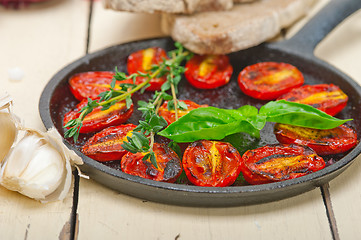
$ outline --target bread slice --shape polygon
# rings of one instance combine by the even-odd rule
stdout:
[[[254,0],[233,0],[233,3],[238,3],[251,2],[256,1]]]
[[[274,37],[279,33],[281,29],[289,26],[306,13],[316,0],[260,0],[250,3],[237,4],[230,11],[210,12],[203,12],[191,15],[184,15],[164,14],[162,17],[162,30],[169,35],[175,40],[181,42],[185,47],[194,52],[200,54],[225,54],[254,46]]]
[[[233,8],[233,0],[103,0],[103,7],[111,9],[121,11],[139,12],[148,13],[160,12],[171,13],[179,13],[188,14],[196,12],[207,11],[212,11],[227,10]]]

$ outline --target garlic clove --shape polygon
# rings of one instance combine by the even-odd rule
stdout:
[[[55,128],[50,128],[47,133],[43,135],[50,144],[57,149],[58,152],[60,152],[65,160],[64,172],[64,176],[60,185],[54,192],[46,197],[46,200],[41,201],[44,202],[60,200],[64,199],[67,195],[71,186],[72,180],[72,170],[71,166],[83,165],[82,159],[73,151],[66,147],[62,140],[61,136]],[[89,178],[88,176],[82,175],[78,168],[78,175],[85,178]],[[41,131],[37,133],[42,134]]]
[[[2,185],[10,190],[17,191],[29,197],[40,200],[45,200],[47,196],[54,192],[60,185],[64,177],[64,159],[62,155],[42,137],[35,132],[28,131],[26,135],[14,146],[9,154],[3,167],[1,183]]]
[[[61,200],[65,198],[70,190],[72,179],[72,173],[71,164],[82,164],[81,158],[72,151],[67,148],[63,143],[59,134],[55,129],[50,129],[46,134],[33,129],[25,129],[25,135],[11,150],[2,167],[0,184],[10,190],[17,191],[22,194],[45,203],[51,201]]]

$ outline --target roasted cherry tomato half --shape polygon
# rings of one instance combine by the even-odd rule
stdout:
[[[332,116],[336,115],[338,113],[347,105],[348,97],[339,87],[333,84],[319,84],[317,85],[305,85],[298,88],[294,88],[289,92],[281,96],[278,100],[283,99],[294,102],[310,105],[322,111],[323,111]]]
[[[127,63],[127,69],[129,74],[137,73],[139,72],[146,73],[150,70],[153,65],[161,63],[163,59],[167,59],[167,55],[165,51],[161,48],[157,47],[153,47],[151,48],[143,49],[135,52],[129,55]],[[145,90],[151,91],[160,90],[164,82],[166,82],[166,76],[163,76],[159,78],[154,78],[150,80],[150,86]],[[145,77],[136,77],[136,84],[139,84],[145,81]]]
[[[242,155],[243,163],[241,166],[243,175],[246,181],[251,184],[263,184],[297,178],[322,169],[325,167],[325,163],[322,157],[318,156],[310,147],[292,144],[288,145],[278,144],[268,145],[252,150],[248,150]]]
[[[126,125],[121,125],[109,127],[104,129],[90,138],[84,145],[81,150],[83,154],[84,154],[91,158],[101,162],[110,161],[120,160],[128,152],[121,146],[125,140],[127,142],[127,137],[132,135],[132,131],[136,126],[132,124],[124,124]]]
[[[79,133],[86,133],[98,131],[111,126],[115,126],[124,123],[129,119],[133,112],[133,105],[128,109],[127,109],[125,101],[121,101],[116,103],[106,110],[100,110],[103,108],[100,106],[95,108],[92,112],[85,116],[83,121],[83,125]],[[88,101],[85,99],[79,103],[74,110],[72,110],[66,113],[63,120],[64,125],[71,120],[80,117],[80,110],[87,105]]]
[[[89,98],[93,99],[97,98],[100,93],[109,90],[113,77],[115,73],[108,71],[98,71],[94,72],[85,72],[76,74],[72,76],[69,80],[70,89],[73,95],[80,101]],[[132,83],[132,80],[126,80],[124,81],[117,81],[115,89],[120,89],[120,87],[116,87],[121,83]]]
[[[168,125],[176,121],[175,116],[175,110],[168,110],[168,101],[165,101],[159,109],[159,115],[161,116],[167,121]],[[179,118],[185,115],[190,111],[201,107],[208,107],[208,105],[200,105],[189,100],[178,100],[182,102],[183,102],[187,105],[187,109],[183,110],[178,109],[178,118]]]
[[[314,150],[317,154],[322,155],[336,154],[345,152],[354,147],[357,143],[357,135],[355,131],[351,128],[345,125],[341,125],[333,129],[326,130],[322,130],[300,127],[283,124],[276,124],[274,130],[277,140],[281,143],[289,144],[292,143],[308,146]]]
[[[231,76],[233,72],[233,68],[229,62],[228,56],[224,55],[195,55],[185,64],[186,70],[184,74],[189,83],[193,86],[197,88],[204,89],[211,89],[216,88],[222,86],[226,84],[230,81]]]
[[[295,67],[291,65],[286,63],[276,62],[262,62],[252,65],[248,66],[241,71],[238,77],[238,83],[242,91],[247,95],[257,99],[266,100],[272,100],[276,99],[289,91],[293,88],[301,86],[304,82],[304,78],[301,72]]]
[[[193,142],[188,146],[184,153],[182,162],[184,170],[188,178],[194,185],[212,187],[221,187],[228,186],[234,183],[240,172],[242,162],[241,157],[237,150],[230,144],[226,142],[204,140]]]
[[[153,148],[157,163],[157,168],[154,167],[149,158],[145,161],[142,160],[146,153],[128,153],[124,155],[121,161],[121,170],[126,173],[129,174],[152,180],[172,183],[175,182],[182,172],[181,161],[176,153],[170,148],[166,144],[154,143]]]

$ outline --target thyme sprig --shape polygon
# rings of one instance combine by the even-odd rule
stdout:
[[[144,161],[150,158],[151,163],[157,168],[156,158],[153,150],[154,138],[156,134],[168,125],[165,119],[158,115],[158,111],[163,102],[164,101],[168,101],[168,110],[175,110],[176,120],[178,119],[178,109],[184,110],[188,108],[184,102],[178,101],[176,96],[178,92],[178,85],[181,80],[181,76],[184,72],[185,68],[181,66],[182,61],[191,55],[188,51],[184,51],[183,47],[179,43],[175,51],[170,52],[172,58],[168,60],[164,59],[162,64],[167,67],[163,69],[162,74],[166,74],[167,80],[162,86],[160,91],[155,92],[153,98],[147,102],[143,101],[138,101],[138,110],[142,111],[144,120],[140,120],[138,126],[133,131],[132,137],[128,137],[128,142],[124,142],[122,146],[126,150],[134,153],[137,152],[142,152],[146,153],[143,158]],[[167,94],[168,89],[171,91],[171,95]],[[156,65],[151,69],[156,70]],[[134,134],[135,130],[138,134]]]
[[[80,130],[82,126],[82,122],[87,114],[91,113],[96,108],[101,106],[102,110],[106,110],[117,102],[125,100],[128,108],[132,105],[131,95],[138,91],[143,92],[149,86],[150,79],[157,78],[167,75],[167,80],[162,86],[160,91],[155,92],[154,96],[148,103],[143,101],[138,102],[139,110],[142,111],[144,120],[140,120],[138,126],[134,129],[131,137],[128,137],[128,142],[124,142],[123,148],[133,153],[140,152],[146,153],[143,160],[150,158],[153,165],[157,167],[155,156],[153,150],[154,140],[155,134],[168,125],[164,118],[158,115],[158,111],[163,101],[168,101],[168,109],[175,110],[176,118],[178,120],[178,109],[187,109],[187,106],[182,102],[178,101],[176,96],[178,92],[178,85],[181,80],[181,76],[186,69],[181,65],[183,61],[191,57],[191,53],[183,48],[180,43],[175,43],[176,49],[168,52],[170,59],[164,59],[161,63],[151,66],[151,69],[145,73],[139,72],[127,76],[124,72],[119,72],[117,69],[109,90],[99,94],[100,100],[93,100],[89,98],[87,105],[80,110],[79,118],[71,120],[63,127],[68,129],[64,134],[65,139],[72,137],[76,143],[79,136]],[[139,84],[135,84],[136,77],[142,77],[146,80]],[[132,80],[133,83],[120,83],[116,89],[116,82],[120,81],[124,82],[124,80]],[[168,89],[171,91],[171,95],[167,94]]]

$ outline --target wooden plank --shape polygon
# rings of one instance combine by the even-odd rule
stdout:
[[[97,239],[101,238],[112,239],[244,239],[248,238],[257,239],[326,239],[332,238],[321,194],[319,189],[288,199],[272,203],[252,206],[225,208],[197,208],[173,206],[143,201],[111,190],[91,180],[80,179],[80,186],[78,212],[79,216],[79,239]],[[158,16],[148,15],[106,11],[96,2],[94,8],[90,44],[90,52],[122,42],[160,35]],[[134,28],[130,34],[128,30],[131,22]],[[153,30],[148,32],[148,28]]]
[[[360,213],[361,211],[361,206],[359,203],[361,199],[361,191],[360,187],[361,181],[361,156],[358,156],[354,162],[347,170],[334,180],[330,182],[330,194],[340,239],[358,239],[361,234],[361,229],[358,227],[361,223]],[[316,49],[316,55],[321,58],[342,70],[361,85],[361,70],[360,66],[361,44],[361,11],[358,11],[335,29]]]
[[[14,99],[14,112],[24,121],[26,126],[38,129],[45,130],[38,112],[38,104],[40,95],[45,85],[55,73],[68,63],[85,54],[87,23],[89,5],[88,1],[68,0],[50,1],[45,3],[32,5],[25,9],[17,10],[6,9],[0,6],[0,90],[8,92]],[[19,194],[0,187],[0,225],[1,239],[69,239],[69,235],[67,222],[69,221],[72,207],[72,188],[65,200],[47,204],[42,204]],[[12,80],[16,67],[19,72],[24,74],[19,81]]]
[[[226,208],[199,208],[172,206],[150,202],[143,202],[142,200],[127,196],[111,190],[91,180],[85,180],[81,179],[78,211],[79,215],[79,240],[86,239],[97,239],[101,238],[112,239],[178,239],[197,239],[201,240],[216,239],[332,239],[325,210],[319,189],[288,199],[272,203],[250,206]]]
[[[103,8],[101,2],[96,1],[94,4],[91,27],[90,44],[89,52],[91,52],[111,46],[131,41],[148,38],[164,36],[160,28],[160,14],[142,14],[123,12],[118,12]]]

